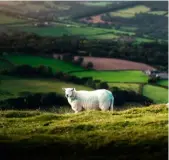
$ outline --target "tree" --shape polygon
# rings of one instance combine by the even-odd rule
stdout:
[[[93,67],[93,63],[92,62],[88,62],[86,68],[88,69],[92,69]]]

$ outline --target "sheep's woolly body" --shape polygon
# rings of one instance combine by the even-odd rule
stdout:
[[[105,110],[103,111],[109,110],[113,110],[114,98],[111,92],[107,90],[103,89],[99,89],[101,90],[89,91],[75,91],[73,92],[74,96],[72,97],[68,97],[68,101],[72,108],[75,112],[79,112],[83,110]]]

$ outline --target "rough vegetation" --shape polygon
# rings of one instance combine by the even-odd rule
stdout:
[[[152,160],[165,159],[167,158],[168,128],[168,113],[166,105],[157,105],[148,107],[127,109],[123,111],[105,112],[98,112],[94,111],[88,112],[84,112],[77,114],[73,114],[66,111],[60,111],[62,114],[38,111],[15,111],[11,110],[5,111],[0,111],[0,142],[1,156],[5,156],[6,159],[9,158],[39,159],[53,158],[66,159],[89,159],[93,158],[98,159],[118,159],[122,160],[129,159],[133,160],[138,159]]]

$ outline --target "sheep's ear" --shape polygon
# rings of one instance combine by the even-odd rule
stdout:
[[[76,89],[74,88],[73,87],[71,91],[74,91]]]

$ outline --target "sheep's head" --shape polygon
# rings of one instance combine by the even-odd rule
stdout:
[[[74,95],[75,89],[76,88],[63,88],[61,89],[65,91],[65,97],[68,98],[74,98],[75,94]]]

